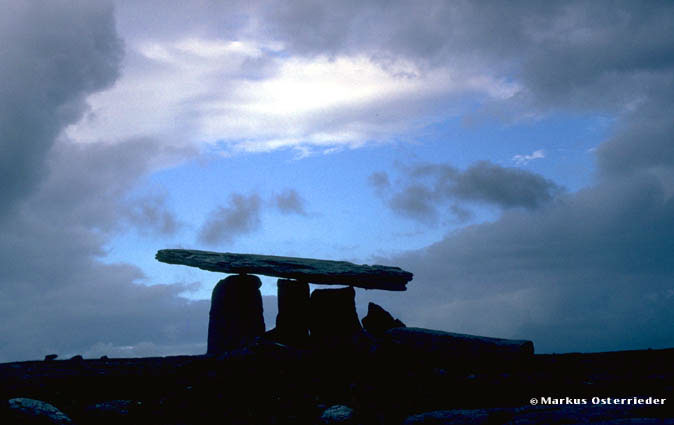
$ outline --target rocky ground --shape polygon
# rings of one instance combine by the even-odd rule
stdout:
[[[0,364],[0,423],[60,423],[93,424],[115,423],[144,424],[305,424],[328,423],[381,424],[674,424],[674,349],[585,354],[538,355],[508,360],[431,356],[388,343],[385,337],[373,337],[365,332],[355,339],[294,349],[262,338],[251,345],[216,357],[182,356],[154,358],[46,360]],[[58,408],[64,417],[47,422],[30,422],[31,404],[19,397],[44,401]],[[645,404],[606,404],[616,399],[631,403],[641,400]],[[654,399],[667,399],[656,405]]]

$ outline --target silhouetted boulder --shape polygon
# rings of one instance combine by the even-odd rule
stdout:
[[[13,398],[8,401],[9,419],[11,424],[42,424],[59,425],[72,424],[72,420],[66,415],[54,406],[43,401],[27,398]]]
[[[57,354],[49,354],[45,356],[44,361],[51,361],[55,360],[58,356]]]
[[[455,362],[455,364],[479,364],[488,365],[494,362],[500,362],[515,360],[524,360],[534,355],[534,347],[532,341],[522,340],[513,340],[453,333],[429,329],[404,327],[388,329],[384,334],[384,338],[404,352],[412,356],[417,356],[427,362],[438,362],[442,363]]]
[[[355,290],[351,287],[336,289],[317,289],[312,292],[310,299],[310,310],[311,314],[310,329],[312,339],[316,341],[323,341],[339,339],[347,339],[351,337],[362,330],[355,308]]]
[[[382,334],[390,328],[405,327],[405,324],[401,321],[395,318],[388,312],[380,306],[371,302],[368,305],[368,313],[362,320],[362,324],[365,329],[372,334],[378,336]]]
[[[309,285],[305,282],[283,279],[279,279],[277,283],[278,291],[278,313],[276,319],[276,327],[274,338],[282,343],[290,345],[303,345],[307,341],[309,334],[309,312],[310,298]]]
[[[261,280],[255,275],[232,275],[220,281],[213,290],[209,317],[208,340],[207,354],[212,355],[220,354],[228,350],[239,347],[251,342],[257,337],[263,335],[265,331],[265,325],[263,315],[262,297],[260,292]]]

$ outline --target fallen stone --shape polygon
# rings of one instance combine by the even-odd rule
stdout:
[[[413,274],[396,267],[376,265],[358,265],[348,262],[301,258],[245,254],[223,253],[196,250],[166,249],[157,252],[156,259],[161,262],[191,266],[210,271],[229,273],[245,273],[300,280],[307,283],[348,285],[369,289],[380,289],[396,291],[405,291],[407,282],[412,280]]]
[[[404,323],[398,319],[394,319],[392,315],[380,306],[371,302],[368,305],[368,313],[362,320],[362,324],[365,329],[372,334],[378,336],[382,334],[388,329],[400,327],[405,327]]]
[[[354,409],[344,405],[334,405],[324,410],[320,418],[320,424],[352,424],[354,419],[355,413]]]
[[[76,362],[83,361],[83,359],[82,355],[78,355],[80,354],[72,356],[69,360],[74,361],[78,361]]]
[[[533,356],[534,352],[533,342],[525,340],[513,340],[453,333],[428,329],[407,327],[389,329],[384,334],[385,338],[405,351],[430,361],[437,361],[441,362],[458,361],[465,363],[474,363],[481,362],[486,365],[491,361],[499,361],[522,360]]]
[[[55,360],[58,356],[57,354],[49,354],[45,356],[44,361],[51,361]]]
[[[72,420],[66,415],[54,406],[43,401],[27,398],[13,398],[8,401],[9,414],[11,419],[11,423],[49,424],[56,425],[72,424]]]
[[[351,287],[336,289],[317,289],[312,292],[310,299],[310,331],[312,339],[322,341],[349,338],[362,330],[355,308],[355,290]]]
[[[260,291],[261,281],[257,276],[249,275],[233,275],[221,280],[215,287],[212,293],[211,306],[209,317],[208,340],[207,355],[218,355],[228,350],[243,346],[255,340],[255,338],[263,335],[265,331],[265,325],[263,315],[262,297]]]
[[[275,337],[280,343],[291,345],[301,345],[307,342],[309,334],[309,308],[310,298],[309,285],[305,282],[300,282],[284,279],[279,279],[277,283],[278,293],[278,313],[276,319],[276,330]]]

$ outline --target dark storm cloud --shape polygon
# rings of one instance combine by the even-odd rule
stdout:
[[[507,209],[496,222],[471,226],[448,235],[427,248],[376,260],[405,267],[416,274],[406,295],[370,295],[399,313],[405,323],[482,334],[533,339],[540,351],[601,350],[674,346],[674,333],[668,324],[674,322],[674,261],[671,256],[674,246],[674,147],[672,120],[674,109],[674,34],[670,29],[674,20],[673,3],[583,2],[547,3],[520,14],[523,2],[503,4],[456,3],[438,8],[455,10],[454,25],[448,24],[445,33],[437,26],[415,24],[426,29],[420,32],[436,31],[437,46],[424,57],[442,62],[445,48],[457,52],[459,64],[467,50],[455,45],[463,32],[475,42],[465,43],[476,61],[491,65],[490,72],[515,75],[523,89],[517,96],[487,108],[539,113],[559,109],[611,115],[617,120],[609,138],[596,149],[598,172],[595,184],[579,192],[562,194],[534,209]],[[435,186],[415,181],[399,193],[409,211],[421,216],[433,212]],[[424,14],[417,19],[433,21],[435,14]],[[394,25],[381,39],[400,30]],[[412,55],[406,47],[390,50]],[[484,16],[470,12],[480,8]],[[491,19],[499,13],[500,23]],[[487,22],[495,24],[485,32]]]
[[[502,167],[486,161],[480,161],[456,176],[454,183],[449,185],[446,189],[459,199],[492,203],[504,208],[522,207],[532,209],[536,208],[549,201],[559,192],[560,188],[553,182],[537,174],[516,168]],[[444,186],[447,182],[441,182]]]
[[[288,49],[296,53],[308,55],[329,54],[367,54],[384,63],[392,58],[403,56],[430,67],[449,64],[460,69],[471,69],[510,79],[514,77],[525,87],[514,101],[545,108],[556,107],[619,109],[637,98],[645,87],[651,86],[667,72],[674,62],[674,35],[671,30],[674,8],[671,2],[586,1],[540,2],[528,0],[507,2],[431,1],[420,7],[414,2],[400,0],[391,2],[378,1],[329,3],[318,1],[295,1],[260,8],[268,30],[288,43]],[[295,31],[300,25],[304,31]]]
[[[456,203],[460,201],[476,202],[494,205],[505,209],[521,207],[521,208],[534,209],[550,201],[561,192],[560,187],[553,182],[539,175],[516,168],[502,167],[487,161],[479,161],[463,171],[446,164],[421,164],[408,169],[403,181],[398,183],[402,188],[389,195],[388,204],[398,214],[422,221],[435,221],[443,208],[449,205],[449,210],[462,220],[467,218],[467,210]],[[385,194],[384,190],[390,186],[387,173],[379,172],[370,176],[369,181],[379,193]]]
[[[307,215],[306,208],[306,202],[295,189],[287,189],[281,193],[274,195],[273,202],[276,208],[283,214],[290,214]]]
[[[120,347],[142,342],[170,349],[170,345],[193,344],[192,351],[201,349],[205,330],[191,322],[203,323],[207,315],[207,304],[189,301],[178,295],[194,288],[196,284],[142,285],[145,276],[136,267],[125,264],[103,264],[96,257],[105,255],[104,244],[110,236],[127,228],[124,217],[129,207],[123,196],[150,166],[145,158],[180,155],[186,153],[165,148],[156,142],[136,140],[112,145],[75,145],[61,142],[55,145],[49,157],[47,176],[34,193],[18,204],[14,213],[8,215],[3,223],[0,250],[3,259],[0,280],[3,284],[0,299],[3,325],[1,333],[8,346],[0,348],[0,360],[39,358],[49,351],[64,353],[85,352],[95,345]]]
[[[0,50],[0,64],[3,82],[0,109],[3,184],[0,250],[0,361],[38,359],[50,352],[63,354],[92,353],[99,349],[117,350],[139,344],[153,354],[175,351],[177,347],[184,352],[201,352],[204,348],[208,303],[188,301],[179,294],[195,288],[195,284],[178,283],[144,287],[144,274],[133,265],[101,263],[97,257],[105,255],[105,244],[111,236],[128,229],[129,224],[147,226],[146,220],[158,213],[159,232],[171,230],[171,213],[158,202],[127,199],[127,194],[140,177],[160,164],[180,159],[192,153],[189,149],[168,147],[151,139],[138,139],[116,144],[74,144],[63,138],[55,139],[63,127],[77,119],[86,109],[85,96],[111,84],[118,73],[121,45],[115,31],[112,9],[102,3],[80,2],[3,2],[3,12],[0,18],[3,46]]]
[[[658,93],[652,95],[647,99],[642,100],[638,108],[624,115],[622,120],[617,126],[615,137],[598,147],[597,152],[597,158],[601,177],[606,178],[625,176],[645,170],[655,173],[664,173],[671,172],[674,164],[674,118],[674,76],[670,75],[669,80],[658,87]],[[668,188],[672,189],[671,182]]]
[[[573,195],[565,195],[537,211],[509,210],[497,222],[472,226],[448,236],[427,248],[377,261],[398,265],[416,274],[404,297],[395,296],[379,297],[410,324],[482,334],[533,339],[541,351],[606,350],[673,346],[674,338],[669,324],[674,320],[674,263],[670,254],[674,248],[674,201],[664,193],[662,184],[651,176],[643,175],[638,178],[602,184]]]
[[[255,194],[247,196],[240,194],[232,194],[229,199],[229,203],[226,207],[221,206],[212,211],[200,229],[198,237],[200,241],[212,245],[230,241],[240,235],[250,233],[256,230],[260,225],[261,200],[259,196]]]
[[[3,41],[0,56],[0,152],[0,217],[20,199],[26,196],[33,190],[45,173],[45,158],[56,137],[64,126],[77,120],[86,109],[85,96],[93,91],[109,86],[118,75],[118,67],[122,54],[122,43],[115,33],[111,7],[102,3],[51,1],[48,7],[36,2],[3,1],[0,5],[3,11],[0,21],[0,37]]]

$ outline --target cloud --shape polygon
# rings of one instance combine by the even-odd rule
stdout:
[[[307,214],[305,205],[306,201],[293,189],[287,189],[281,193],[273,196],[273,201],[277,209],[284,214],[296,214],[306,216]]]
[[[519,166],[528,164],[532,160],[545,158],[545,154],[544,150],[537,150],[527,155],[517,154],[519,155],[514,155],[512,159],[515,163],[515,164]]]
[[[388,175],[386,172],[375,172],[368,177],[368,181],[376,190],[380,191],[388,189],[390,187],[390,183]]]
[[[672,170],[674,162],[674,144],[672,140],[674,129],[670,113],[673,107],[672,97],[674,93],[674,76],[668,82],[658,87],[658,91],[642,102],[640,106],[622,116],[622,120],[617,125],[615,136],[599,146],[596,152],[600,177],[609,178],[627,176],[645,170],[655,173],[666,173]],[[666,179],[662,182],[671,190],[671,184],[667,184]]]
[[[674,10],[667,2],[648,7],[628,2],[537,2],[522,0],[500,5],[431,1],[426,9],[405,1],[381,2],[371,1],[325,4],[319,1],[288,1],[280,5],[243,2],[202,1],[197,9],[175,2],[158,4],[154,1],[118,2],[120,24],[128,38],[124,74],[113,89],[91,95],[92,112],[67,130],[70,137],[83,141],[104,133],[112,139],[170,135],[187,143],[214,144],[228,154],[293,149],[303,155],[396,140],[413,140],[415,130],[462,116],[464,122],[486,117],[512,121],[534,119],[559,111],[616,114],[627,110],[639,99],[662,84],[673,60],[670,24]],[[136,18],[149,14],[157,17],[152,26]]]
[[[664,195],[662,185],[652,177],[642,176],[638,179],[602,184],[575,194],[567,194],[548,206],[535,210],[510,210],[494,223],[474,225],[449,235],[429,247],[378,261],[403,267],[416,275],[404,297],[381,297],[407,324],[487,335],[533,339],[540,351],[592,351],[645,348],[662,348],[674,345],[674,337],[668,325],[674,318],[673,264],[668,253],[673,249],[674,201]]]
[[[38,6],[29,2],[3,2],[0,30],[5,43],[0,54],[0,72],[4,81],[0,103],[3,186],[0,221],[0,254],[4,261],[0,273],[0,362],[40,358],[49,353],[87,353],[104,344],[120,347],[132,347],[144,343],[165,347],[196,347],[205,340],[208,302],[188,301],[182,294],[194,290],[196,284],[182,282],[145,286],[146,278],[138,268],[129,264],[107,264],[101,261],[109,238],[127,230],[130,223],[147,226],[155,211],[159,214],[158,231],[169,230],[171,213],[158,202],[128,199],[129,192],[146,173],[191,155],[192,149],[175,147],[150,138],[131,139],[117,143],[74,143],[59,133],[86,110],[85,96],[112,84],[119,72],[121,44],[117,36],[111,7],[101,2],[49,2]]]
[[[161,235],[173,235],[183,225],[178,220],[173,212],[168,208],[164,197],[144,197],[146,198],[136,199],[129,203],[128,216],[127,221],[133,225],[142,233],[155,233]]]
[[[671,23],[674,7],[665,1],[647,6],[626,2],[595,1],[591,4],[581,1],[540,3],[529,0],[521,0],[498,5],[467,2],[453,3],[434,1],[422,9],[407,1],[381,2],[342,2],[330,5],[319,1],[297,1],[260,9],[268,32],[285,42],[288,51],[309,56],[328,53],[334,56],[366,52],[384,63],[390,58],[403,57],[429,67],[437,67],[451,62],[460,69],[483,70],[488,69],[495,74],[517,75],[525,90],[540,106],[567,105],[582,108],[621,108],[634,99],[646,83],[658,78],[673,63]],[[300,22],[313,22],[305,31],[295,31]]]
[[[112,11],[109,5],[98,3],[56,1],[46,7],[30,2],[6,2],[2,1],[3,16],[0,20],[0,38],[4,39],[0,57],[0,78],[3,82],[0,94],[0,175],[2,179],[0,190],[0,217],[16,202],[32,192],[44,176],[46,156],[63,126],[79,119],[86,109],[85,96],[93,91],[108,87],[118,75],[118,67],[122,53],[122,43],[114,31],[114,23],[110,18]]]
[[[139,269],[129,264],[104,264],[97,259],[105,254],[104,245],[111,236],[126,229],[124,214],[128,207],[124,195],[148,169],[147,158],[161,156],[163,148],[159,144],[133,142],[110,145],[77,145],[67,142],[57,144],[48,159],[49,169],[35,192],[26,197],[2,223],[3,238],[0,242],[0,251],[6,266],[0,271],[2,315],[3,324],[0,333],[6,344],[0,347],[0,360],[5,361],[40,357],[49,352],[65,353],[84,352],[99,341],[129,347],[142,340],[164,345],[189,343],[203,341],[204,331],[190,321],[204,322],[207,316],[207,306],[183,298],[181,294],[194,288],[192,284],[176,283],[163,285],[145,286],[145,277]]]
[[[433,68],[424,67],[404,55],[388,55],[384,58],[373,55],[372,51],[308,54],[295,48],[296,40],[274,30],[279,22],[260,5],[241,2],[228,3],[226,8],[216,2],[204,1],[197,12],[177,2],[168,7],[147,2],[120,2],[121,27],[128,33],[124,75],[112,89],[91,95],[92,114],[68,129],[68,135],[77,140],[94,138],[104,133],[113,139],[163,134],[171,134],[190,143],[216,144],[228,153],[259,152],[292,148],[299,152],[328,151],[337,148],[355,148],[367,143],[386,141],[393,134],[400,136],[425,125],[457,114],[456,102],[470,94],[485,98],[508,98],[518,91],[518,85],[507,79],[484,74],[468,73],[448,62]],[[157,30],[149,35],[146,23],[141,24],[134,16],[144,16],[149,9],[159,22],[152,27]],[[173,32],[163,22],[181,22]],[[199,15],[199,21],[186,20],[182,17]]]
[[[260,226],[260,222],[261,201],[258,195],[254,194],[247,196],[239,194],[231,194],[229,201],[229,205],[225,207],[219,207],[211,213],[200,229],[198,237],[200,241],[212,245],[233,240],[235,237],[255,231]]]
[[[387,198],[388,205],[395,213],[424,222],[434,222],[440,214],[442,208],[449,204],[449,211],[463,221],[470,216],[469,212],[457,202],[483,203],[506,209],[515,208],[535,209],[550,201],[561,192],[561,188],[553,182],[537,174],[516,168],[502,167],[487,161],[480,161],[461,171],[447,164],[423,164],[414,166],[408,169],[402,181],[395,185],[402,188],[393,191]],[[369,181],[382,194],[382,188],[387,188],[388,177],[386,173],[379,172],[370,176]]]
[[[534,209],[508,209],[495,222],[472,225],[444,236],[437,242],[425,248],[377,259],[380,263],[399,265],[416,274],[407,294],[396,295],[372,294],[408,324],[487,335],[533,339],[539,352],[592,351],[674,347],[674,332],[665,324],[674,321],[674,263],[669,254],[674,248],[674,149],[671,114],[674,96],[674,63],[671,48],[671,32],[667,33],[665,22],[672,22],[672,5],[660,3],[649,9],[626,4],[619,8],[607,8],[601,17],[593,12],[606,5],[599,2],[590,6],[572,3],[560,9],[551,8],[550,18],[540,17],[539,25],[530,28],[533,42],[521,43],[522,75],[531,99],[540,105],[615,113],[616,124],[607,140],[596,149],[597,177],[591,186],[575,193],[562,193]]]

